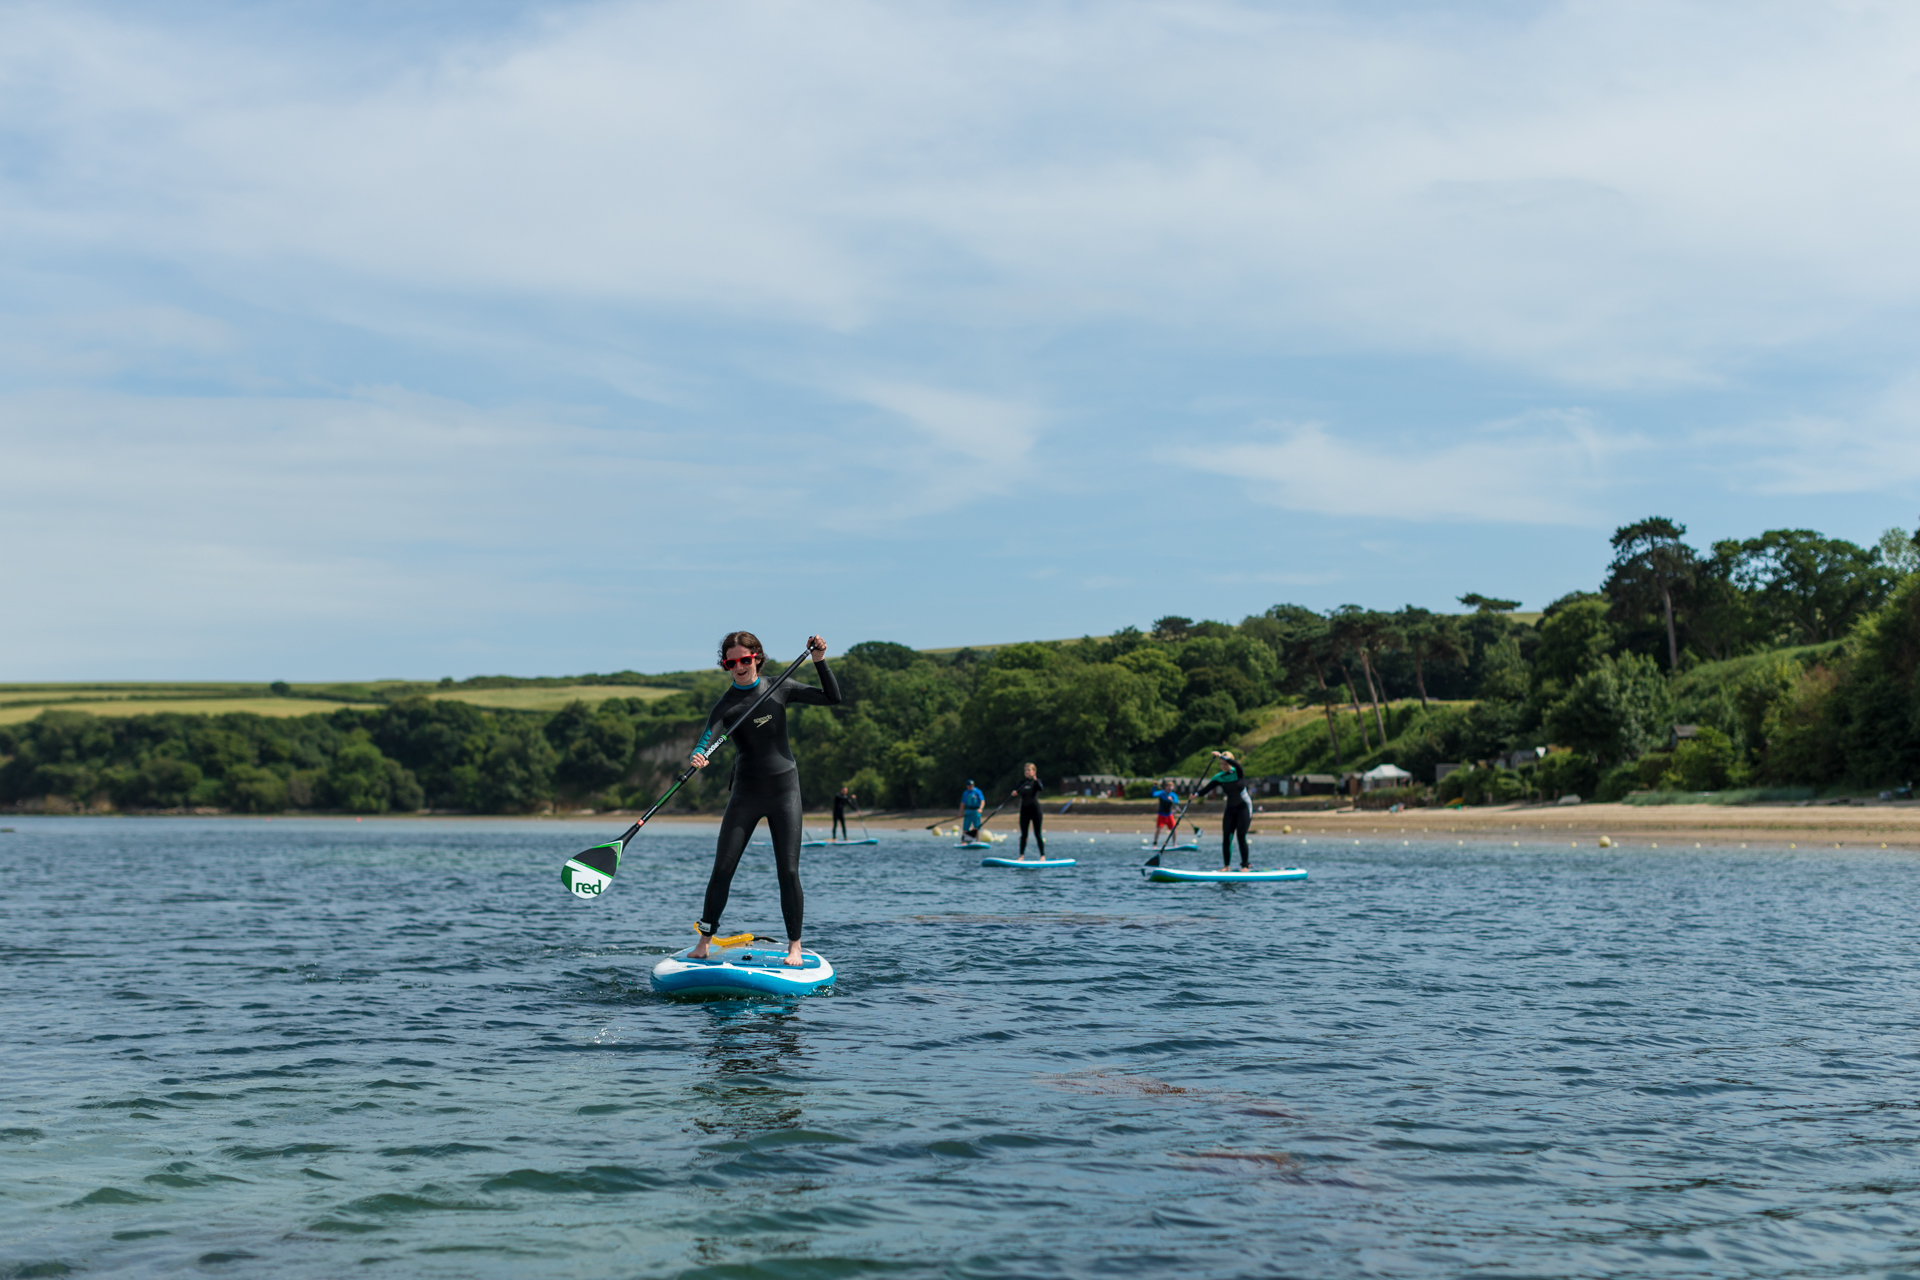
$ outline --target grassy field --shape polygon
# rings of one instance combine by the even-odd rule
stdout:
[[[290,684],[292,696],[275,696],[266,684],[247,682],[121,682],[0,684],[0,724],[21,723],[51,709],[78,711],[100,716],[121,717],[168,712],[211,715],[240,712],[280,718],[326,713],[344,706],[378,706],[384,697],[419,694],[436,699],[458,700],[486,708],[528,711],[555,711],[578,699],[594,705],[609,697],[653,699],[669,696],[675,689],[648,686],[544,682],[496,687],[492,677],[479,687],[441,687],[427,682],[383,681]]]
[[[593,705],[611,697],[649,699],[665,698],[677,691],[671,689],[630,685],[563,685],[565,686],[482,689],[453,689],[436,691],[426,695],[434,699],[457,700],[484,707],[528,711],[555,711],[578,699]]]
[[[27,701],[0,702],[0,724],[26,722],[48,710],[72,710],[105,717],[124,717],[171,712],[204,715],[244,712],[263,716],[288,717],[326,713],[347,705],[366,705],[319,699],[268,696],[246,697],[197,696],[176,698],[156,697],[121,697],[91,700]]]

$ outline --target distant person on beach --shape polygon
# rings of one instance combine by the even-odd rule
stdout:
[[[1173,809],[1180,803],[1180,794],[1173,787],[1170,780],[1163,779],[1158,788],[1151,793],[1151,797],[1158,802],[1158,810],[1153,840],[1158,843],[1162,830],[1177,833],[1178,823],[1173,816]]]
[[[802,966],[803,897],[799,871],[802,819],[799,777],[788,739],[786,712],[789,705],[838,705],[842,700],[837,680],[825,663],[827,648],[821,636],[811,636],[806,644],[822,687],[816,688],[790,680],[773,691],[749,723],[734,723],[761,692],[761,668],[765,655],[760,641],[750,631],[729,632],[719,644],[720,665],[733,680],[716,705],[689,758],[695,768],[704,769],[710,762],[705,749],[729,724],[735,752],[730,798],[722,817],[713,869],[708,883],[693,958],[704,959],[729,897],[731,882],[754,829],[765,818],[773,848],[787,940],[786,965]]]
[[[1035,765],[1030,762],[1023,766],[1024,776],[1015,786],[1008,798],[1019,798],[1020,859],[1025,859],[1029,827],[1037,844],[1038,856],[1043,860],[1046,855],[1042,829],[1043,819],[1038,800],[1042,785]]]
[[[1244,771],[1231,751],[1215,751],[1210,754],[1218,764],[1218,773],[1195,792],[1196,800],[1219,788],[1225,798],[1225,810],[1222,817],[1222,841],[1223,871],[1231,869],[1231,855],[1233,842],[1237,834],[1241,861],[1241,871],[1251,870],[1248,837],[1252,816],[1250,799],[1247,794]]]
[[[977,840],[982,823],[982,812],[984,808],[984,794],[975,785],[971,779],[961,797],[961,824],[963,839],[969,842]]]
[[[852,804],[857,808],[858,804],[857,797],[850,794],[848,787],[843,786],[833,798],[833,829],[839,839],[850,839],[847,830],[845,815],[848,805]],[[835,837],[830,834],[830,839]]]

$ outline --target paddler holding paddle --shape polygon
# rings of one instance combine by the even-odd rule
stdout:
[[[1023,767],[1023,777],[1015,786],[1008,799],[1019,798],[1020,859],[1024,861],[1030,827],[1037,844],[1039,858],[1045,860],[1046,854],[1042,829],[1043,817],[1037,800],[1042,787],[1035,764],[1028,762]]]
[[[816,634],[808,638],[807,649],[821,683],[819,688],[788,681],[772,690],[747,722],[736,725],[731,735],[736,751],[729,802],[722,818],[713,870],[707,887],[697,945],[689,955],[703,960],[728,900],[731,882],[742,854],[759,820],[766,819],[774,852],[787,941],[786,966],[802,966],[803,895],[799,874],[802,810],[798,770],[788,742],[785,708],[789,705],[838,705],[843,699],[836,679],[825,663],[826,645]],[[734,631],[719,642],[720,666],[731,675],[733,684],[718,701],[689,759],[694,768],[705,768],[710,761],[703,751],[742,710],[761,696],[760,668],[766,656],[760,641],[750,632]]]
[[[977,788],[973,780],[969,779],[961,798],[961,820],[962,840],[969,843],[978,841],[980,829],[983,825],[984,793]]]
[[[1225,808],[1222,818],[1223,843],[1222,847],[1223,871],[1230,869],[1233,840],[1237,833],[1242,871],[1250,870],[1248,838],[1251,822],[1251,803],[1246,791],[1244,770],[1231,751],[1215,751],[1211,753],[1220,770],[1194,793],[1194,799],[1198,800],[1218,787],[1225,798]]]

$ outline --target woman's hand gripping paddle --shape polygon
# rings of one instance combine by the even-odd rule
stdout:
[[[608,888],[618,870],[624,849],[641,829],[696,772],[696,766],[689,763],[672,784],[640,818],[618,838],[586,849],[567,860],[562,869],[562,881],[572,893],[584,899],[596,899]],[[758,697],[708,745],[705,754],[709,759],[775,690],[795,673],[812,653],[807,649],[778,677],[770,681]]]

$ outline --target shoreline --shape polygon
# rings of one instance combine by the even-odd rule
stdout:
[[[1352,810],[1255,813],[1252,832],[1254,836],[1309,838],[1373,836],[1483,843],[1558,843],[1594,849],[1604,836],[1614,847],[1763,845],[1771,847],[1920,849],[1920,803],[1798,806],[1794,804],[1731,806],[1701,804],[1652,806],[1592,803],[1578,806],[1514,805],[1470,809]],[[321,812],[262,815],[177,811],[162,813],[3,813],[0,827],[14,821],[61,818],[207,818],[251,821],[416,822],[420,821],[507,822],[607,827],[630,823],[638,811],[573,812],[517,815],[434,812],[359,815]],[[1153,813],[1046,813],[1047,833],[1152,836]],[[950,827],[958,820],[952,812],[885,812],[867,815],[866,826],[875,832],[922,833],[934,822]],[[714,827],[720,814],[660,814],[649,825]],[[1189,815],[1202,829],[1201,846],[1218,837],[1218,809]],[[830,810],[804,814],[809,834],[820,835],[830,827]],[[1017,837],[1017,820],[1004,812],[990,824],[991,832]]]

